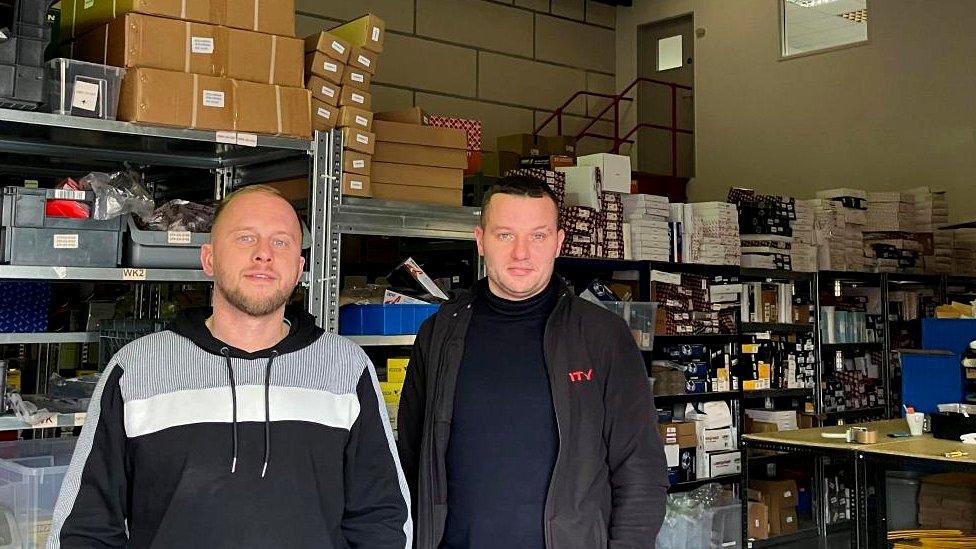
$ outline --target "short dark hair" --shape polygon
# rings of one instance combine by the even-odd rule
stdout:
[[[558,218],[559,206],[559,200],[557,196],[544,180],[524,175],[510,175],[501,178],[486,192],[484,196],[480,221],[481,226],[484,227],[484,222],[489,205],[493,196],[501,194],[531,198],[548,198],[553,202]]]

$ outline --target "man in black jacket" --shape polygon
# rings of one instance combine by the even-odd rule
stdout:
[[[472,291],[459,293],[421,327],[409,366],[399,410],[399,453],[413,496],[417,549],[544,549],[652,548],[663,519],[667,486],[666,465],[643,360],[624,321],[608,311],[574,296],[552,271],[565,234],[558,227],[558,202],[548,186],[532,178],[504,177],[489,191],[475,236],[488,273]]]

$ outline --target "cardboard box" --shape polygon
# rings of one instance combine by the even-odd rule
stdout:
[[[375,75],[378,57],[377,53],[358,46],[354,46],[350,55],[348,63],[349,67],[363,71],[371,75]]]
[[[694,422],[670,422],[658,424],[659,432],[665,444],[676,444],[682,448],[693,448],[697,446],[696,426]]]
[[[60,22],[61,27],[60,38],[65,42],[80,37],[86,33],[128,13],[138,13],[201,23],[219,24],[224,20],[225,2],[221,0],[196,0],[185,2],[170,0],[85,0],[84,2],[66,1],[61,3]]]
[[[374,154],[375,140],[375,134],[361,130],[347,127],[342,129],[343,143],[346,148],[369,155]]]
[[[304,50],[306,54],[309,53],[320,52],[342,64],[347,64],[352,48],[350,43],[325,31],[320,32],[306,37],[304,41]]]
[[[332,129],[337,125],[339,117],[339,112],[338,108],[319,101],[313,98],[311,105],[311,121],[313,130],[323,131]]]
[[[373,120],[373,113],[353,106],[344,106],[339,108],[338,127],[353,127],[368,131],[372,128]]]
[[[303,88],[285,87],[241,81],[234,81],[234,111],[236,131],[307,138],[311,137],[311,118],[310,114],[311,96],[309,91]]]
[[[301,62],[301,40],[200,23],[191,23],[134,13],[129,13],[79,38],[74,48],[74,55],[81,60],[128,68],[155,68],[164,70],[179,71],[294,87],[304,86]]]
[[[572,157],[576,157],[576,138],[567,136],[544,136],[540,138],[541,140],[541,148],[544,155],[564,155]]]
[[[758,540],[767,539],[770,534],[770,528],[768,507],[760,502],[748,501],[747,538]]]
[[[371,74],[354,67],[347,66],[340,82],[344,88],[347,87],[353,87],[368,92],[371,81]]]
[[[441,128],[375,120],[374,125],[374,130],[379,141],[450,148],[466,150],[467,136],[463,130],[447,128]]]
[[[516,153],[519,157],[532,156],[538,156],[542,154],[542,142],[538,135],[522,133],[504,136],[501,136],[496,139],[496,151],[501,152],[509,152]]]
[[[741,472],[741,453],[736,449],[731,451],[709,452],[707,456],[708,471],[702,472],[709,478],[737,474]]]
[[[409,358],[388,358],[386,364],[387,382],[397,382],[401,383],[405,382],[407,369],[409,365]]]
[[[566,174],[566,187],[565,206],[584,206],[593,208],[599,211],[602,207],[600,177],[596,167],[590,166],[557,167],[554,171]]]
[[[336,61],[336,60],[321,52],[314,52],[305,55],[305,71],[311,75],[318,76],[332,83],[341,85],[345,71],[345,65]]]
[[[592,154],[577,158],[577,166],[594,166],[600,168],[603,190],[620,193],[630,193],[632,176],[631,171],[631,162],[629,156],[617,155],[606,153]]]
[[[735,447],[734,436],[733,438],[731,427],[726,427],[717,429],[703,429],[702,436],[702,449],[706,452],[717,452],[731,450]]]
[[[308,81],[307,87],[310,91],[314,99],[332,106],[339,106],[342,94],[340,86],[321,77],[317,76],[311,76]]]
[[[265,184],[276,189],[288,200],[292,202],[303,201],[307,200],[309,196],[309,179],[305,177],[289,179],[270,182]]]
[[[422,166],[381,162],[374,159],[371,167],[373,180],[378,183],[383,183],[410,186],[418,186],[454,189],[461,189],[463,185],[463,169]]]
[[[329,30],[331,34],[344,39],[356,46],[364,47],[375,52],[382,52],[385,39],[385,24],[383,20],[370,13],[359,18]]]
[[[386,111],[375,113],[374,120],[419,125],[429,125],[429,118],[427,113],[419,107],[410,107],[412,108],[394,111]]]
[[[343,173],[353,173],[363,175],[370,175],[371,171],[371,156],[357,151],[347,149],[343,151]]]
[[[462,191],[443,188],[373,183],[373,197],[377,199],[421,203],[438,204],[452,206],[460,206],[462,202]]]
[[[338,106],[352,106],[370,111],[372,105],[371,98],[371,94],[367,91],[362,90],[354,87],[346,87],[341,89]]]
[[[796,509],[792,507],[781,509],[778,517],[779,521],[778,526],[778,531],[774,534],[779,535],[787,535],[796,533],[798,529],[798,519]],[[772,529],[770,533],[773,534]]]
[[[750,488],[757,490],[763,495],[763,500],[770,508],[774,507],[795,507],[797,504],[797,486],[795,480],[754,480],[750,479],[749,484]]]
[[[296,12],[294,0],[225,0],[225,17],[220,23],[226,26],[286,37],[295,37]],[[182,5],[186,6],[199,0],[183,0]]]
[[[498,165],[498,176],[506,176],[510,171],[519,169],[519,160],[520,158],[518,153],[509,151],[497,151]]]
[[[466,151],[459,149],[378,141],[375,149],[374,160],[381,162],[461,169],[467,167]]]
[[[372,198],[371,184],[371,180],[369,176],[365,175],[350,173],[344,173],[342,176],[342,195]]]
[[[139,68],[128,71],[123,81],[119,102],[118,120],[142,123],[220,131],[234,129],[234,85],[231,79],[178,72]]]

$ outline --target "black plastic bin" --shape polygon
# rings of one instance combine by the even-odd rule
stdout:
[[[45,89],[44,52],[51,40],[51,30],[47,18],[50,7],[54,2],[50,0],[14,0],[12,14],[10,10],[0,11],[0,28],[6,28],[9,34],[5,40],[0,41],[0,106],[30,109],[36,109],[46,100]]]

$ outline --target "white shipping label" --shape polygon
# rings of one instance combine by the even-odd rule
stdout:
[[[364,104],[365,102],[365,97],[359,94],[353,93],[351,95],[351,99],[352,101],[360,104]]]
[[[191,232],[187,231],[167,231],[167,244],[189,244],[191,241]]]
[[[334,73],[338,71],[338,67],[337,64],[329,62],[325,62],[323,66],[324,70],[327,72],[332,72]]]
[[[362,181],[355,180],[351,180],[350,183],[350,188],[356,190],[362,190],[364,186]]]
[[[64,189],[56,189],[54,193],[56,199],[80,200],[84,200],[85,196],[85,192],[76,190]]]
[[[209,37],[191,37],[191,51],[195,54],[212,54],[214,51],[214,39]]]
[[[381,31],[379,27],[374,27],[372,28],[371,37],[372,41],[376,42],[379,41]]]
[[[350,77],[353,81],[361,83],[364,83],[365,79],[363,75],[362,74],[353,72]]]
[[[356,136],[356,140],[361,143],[365,145],[369,143],[369,139],[368,136],[361,134],[357,134]]]
[[[99,85],[96,83],[76,80],[74,84],[72,95],[71,106],[78,109],[94,112],[98,106],[99,96]]]
[[[326,119],[331,119],[331,112],[327,109],[320,107],[317,110],[317,115]]]
[[[209,90],[203,90],[203,106],[209,107],[224,108],[225,104],[225,93],[221,91]]]
[[[94,0],[85,0],[84,2],[83,9],[87,10],[91,8],[94,4]]]
[[[370,67],[371,61],[370,63],[370,59],[362,55],[359,55],[357,59],[359,63],[365,67]]]
[[[322,94],[328,97],[334,97],[336,92],[335,89],[327,86],[322,86],[321,91]]]
[[[344,54],[345,50],[345,48],[342,44],[337,41],[333,41],[331,46],[334,50],[340,54]]]
[[[78,249],[79,245],[79,238],[78,234],[55,234],[53,237],[53,249]]]
[[[368,126],[368,119],[365,117],[358,115],[355,118],[356,125],[357,124],[365,127]]]
[[[359,159],[355,160],[353,160],[352,164],[354,168],[360,169],[365,168],[365,160]]]

